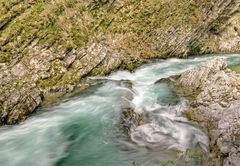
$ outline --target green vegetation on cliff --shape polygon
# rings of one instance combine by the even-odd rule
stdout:
[[[23,51],[34,41],[41,47],[52,48],[57,52],[66,52],[71,49],[84,47],[89,41],[94,40],[105,34],[104,38],[110,41],[114,40],[115,46],[123,49],[130,53],[140,54],[143,56],[152,56],[160,50],[155,46],[160,34],[164,35],[167,30],[171,31],[172,28],[180,28],[187,32],[188,30],[197,26],[204,18],[204,13],[202,9],[211,6],[211,0],[203,0],[199,1],[195,0],[182,0],[184,1],[172,0],[168,1],[162,0],[140,0],[142,1],[128,0],[82,1],[74,0],[57,0],[53,1],[41,0],[36,1],[16,0],[10,2],[7,0],[1,0],[0,19],[0,62],[9,62],[16,58],[21,58],[25,52]]]

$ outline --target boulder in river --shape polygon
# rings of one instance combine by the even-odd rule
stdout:
[[[120,101],[121,107],[120,126],[120,128],[125,136],[130,137],[131,132],[144,122],[144,115],[142,114],[137,113],[134,109],[134,107],[131,102],[132,101],[134,97],[134,92],[135,94],[132,84],[132,82],[128,80],[121,80],[119,83],[120,86],[125,89],[124,93],[123,94],[122,100]]]
[[[215,58],[199,65],[199,66],[191,70],[185,72],[180,76],[176,82],[177,86],[182,88],[191,92],[197,92],[197,94],[191,105],[187,114],[190,115],[189,117],[199,122],[209,133],[211,141],[211,146],[216,147],[219,151],[218,157],[222,157],[224,159],[223,164],[225,166],[235,166],[239,165],[240,161],[240,75],[231,70],[227,68],[227,64],[221,59]]]

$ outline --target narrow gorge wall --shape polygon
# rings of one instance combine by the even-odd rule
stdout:
[[[135,65],[152,58],[185,57],[189,55],[203,53],[238,52],[240,47],[239,38],[240,23],[239,18],[239,0],[142,0],[138,1],[132,0],[30,0],[0,0],[0,99],[0,110],[1,124],[13,124],[23,120],[48,96],[52,94],[64,94],[73,90],[74,86],[78,84],[88,76],[110,73],[113,69],[122,68],[133,69]]]
[[[217,6],[216,5],[216,9],[218,14],[214,16],[212,20],[211,18],[208,23],[204,25],[204,29],[205,33],[200,32],[197,39],[193,38],[190,45],[190,52],[194,54],[197,53],[203,54],[204,53],[239,53],[240,39],[240,12],[239,14],[240,6],[240,1],[234,1],[228,0],[230,1],[222,1],[221,7]]]

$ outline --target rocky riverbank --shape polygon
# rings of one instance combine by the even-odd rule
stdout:
[[[86,77],[94,75],[107,74],[116,69],[123,68],[131,70],[137,65],[151,58],[185,57],[189,55],[213,52],[217,53],[226,52],[239,52],[239,1],[235,0],[221,1],[223,0],[199,1],[191,1],[187,0],[181,1],[172,0],[168,1],[149,0],[145,1],[120,0],[90,1],[67,0],[51,1],[31,1],[15,0],[11,1],[1,0],[0,19],[0,120],[0,124],[14,124],[26,119],[48,96],[61,96],[72,91],[76,85],[85,86],[82,82]]]
[[[204,63],[193,69],[185,72],[177,79],[175,83],[178,89],[180,88],[184,89],[181,93],[182,96],[184,93],[186,98],[194,94],[195,95],[191,97],[192,101],[189,110],[186,114],[188,118],[192,120],[197,121],[209,134],[211,140],[210,147],[213,153],[217,153],[217,158],[224,158],[223,165],[226,166],[235,166],[239,165],[240,161],[240,125],[239,121],[240,117],[240,75],[228,69],[226,63],[221,59],[214,59]]]

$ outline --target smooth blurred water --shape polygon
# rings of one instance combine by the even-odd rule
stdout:
[[[163,162],[176,159],[177,155],[176,150],[184,150],[192,148],[200,143],[202,144],[207,143],[206,137],[204,133],[181,116],[181,112],[184,108],[185,100],[177,97],[171,89],[165,84],[154,84],[157,80],[181,73],[214,56],[197,57],[186,59],[171,59],[142,66],[133,73],[126,71],[118,71],[103,79],[110,80],[92,87],[81,94],[56,106],[39,110],[37,115],[33,116],[20,125],[12,126],[5,126],[0,129],[0,165],[3,166],[131,166],[134,161],[141,163],[141,166],[148,166],[159,165]],[[124,100],[127,100],[129,95],[133,95],[133,100],[128,101],[131,106],[138,112],[143,112],[147,110],[152,116],[152,121],[139,127],[132,134],[132,140],[126,141],[119,129],[119,120],[121,111],[121,107],[125,104]],[[239,64],[240,60],[240,55],[229,55],[227,56],[219,56],[226,60],[228,64]],[[119,82],[121,80],[129,80],[134,84],[132,88],[123,87]]]

